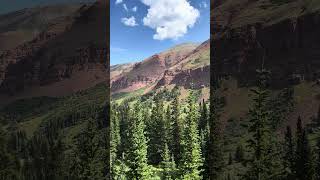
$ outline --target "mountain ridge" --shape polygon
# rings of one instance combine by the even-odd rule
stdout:
[[[210,41],[208,40],[202,43],[184,43],[173,46],[173,47],[153,55],[139,62],[135,63],[111,66],[111,93],[113,94],[134,92],[140,89],[145,89],[144,93],[159,89],[163,87],[176,86],[183,87],[189,89],[193,88],[200,89],[209,86],[209,67],[210,45]],[[117,73],[117,70],[124,72],[122,73]],[[200,57],[201,53],[206,57]],[[194,81],[196,85],[190,85]],[[199,79],[197,78],[202,76],[202,80]],[[126,67],[123,69],[120,67]]]
[[[107,18],[105,14],[106,8],[106,4],[100,0],[91,5],[78,5],[66,16],[61,16],[48,21],[43,31],[37,34],[29,40],[25,42],[20,42],[14,47],[0,53],[0,97],[9,101],[19,97],[24,98],[38,96],[34,92],[40,91],[42,96],[63,96],[92,87],[99,83],[108,83],[109,81],[107,48],[105,44],[108,32],[106,26]],[[43,7],[42,12],[51,8],[49,7]],[[60,9],[65,5],[59,5]],[[21,30],[18,25],[17,30]],[[67,10],[69,5],[66,5]],[[28,14],[24,16],[28,17]]]

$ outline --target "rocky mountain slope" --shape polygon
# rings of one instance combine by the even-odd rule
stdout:
[[[223,79],[228,81],[224,87],[224,93],[227,103],[224,118],[226,120],[233,118],[237,119],[245,116],[250,105],[250,93],[248,89],[253,86],[256,80],[256,69],[263,67],[271,71],[271,87],[275,93],[284,88],[289,87],[293,87],[295,104],[293,111],[287,117],[288,122],[293,125],[300,114],[306,124],[317,111],[320,103],[319,95],[320,61],[320,56],[319,52],[320,48],[320,3],[316,0],[278,0],[221,0],[212,4],[213,8],[211,20],[212,33],[211,35],[212,53],[211,59],[212,83],[213,85],[217,79]]]
[[[213,48],[215,53],[212,62],[216,70],[214,71],[222,75],[236,75],[240,82],[244,84],[250,83],[257,67],[261,67],[262,64],[273,72],[272,81],[274,87],[282,87],[288,85],[288,83],[298,77],[308,80],[317,80],[320,76],[319,72],[320,66],[319,55],[320,44],[319,38],[320,18],[319,20],[320,5],[319,1],[293,1],[289,0],[285,1],[261,0],[255,1],[241,0],[239,1],[224,1],[214,9],[212,24],[213,29],[212,40]]]
[[[33,39],[43,31],[44,31],[55,21],[61,20],[67,17],[72,18],[77,12],[82,5],[80,4],[69,4],[63,5],[55,5],[43,7],[36,7],[28,9],[24,9],[6,14],[0,15],[0,38],[1,42],[0,47],[0,51],[2,51],[14,48],[18,45]]]
[[[154,55],[140,62],[130,64],[118,65],[111,67],[111,90],[112,94],[133,92],[143,88],[146,92],[168,86],[172,85],[192,89],[199,89],[210,86],[209,85],[210,74],[209,69],[210,43],[211,42],[207,41],[199,45],[200,44],[187,43],[176,46],[166,51]]]
[[[108,19],[105,14],[106,10],[106,1],[98,1],[93,4],[69,5],[59,5],[47,7],[39,7],[32,9],[26,9],[0,16],[1,21],[0,26],[0,38],[2,38],[0,49],[0,96],[3,101],[33,96],[57,96],[66,95],[74,92],[92,87],[101,82],[108,82],[109,75],[108,71],[107,49],[106,44],[108,31],[106,23]],[[24,38],[12,38],[17,36],[17,32]],[[6,43],[10,41],[14,41],[11,43]]]

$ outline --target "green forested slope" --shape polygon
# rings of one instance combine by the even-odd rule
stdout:
[[[93,88],[73,94],[74,95],[58,98],[40,97],[29,99],[19,100],[1,108],[1,129],[3,139],[1,148],[6,151],[8,155],[2,154],[7,160],[6,162],[13,165],[6,167],[0,167],[0,177],[12,177],[12,179],[60,179],[64,178],[79,179],[95,178],[100,179],[105,179],[108,173],[108,143],[109,141],[107,117],[108,113],[107,100],[108,96],[107,94],[108,90],[106,84],[100,84]]]

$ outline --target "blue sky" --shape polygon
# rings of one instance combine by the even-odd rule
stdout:
[[[176,45],[187,42],[202,42],[209,39],[210,33],[210,0],[110,0],[110,17],[111,21],[110,28],[111,28],[110,35],[110,55],[111,65],[140,61],[156,53],[158,53]]]

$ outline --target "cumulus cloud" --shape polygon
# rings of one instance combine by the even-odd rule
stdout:
[[[123,0],[116,0],[115,4],[119,4],[123,2]]]
[[[123,4],[123,8],[127,11],[128,11],[128,9],[126,5],[127,4]]]
[[[136,22],[135,18],[136,17],[132,16],[129,18],[122,18],[121,21],[124,25],[133,27],[138,25]]]
[[[137,10],[137,6],[134,6],[132,9],[133,12],[136,12]]]
[[[188,29],[193,27],[200,15],[199,10],[190,5],[190,3],[186,0],[141,0],[145,5],[149,6],[148,13],[143,19],[144,25],[149,27],[155,30],[156,32],[153,37],[153,38],[157,40],[172,39],[177,39],[183,36],[187,33]]]

